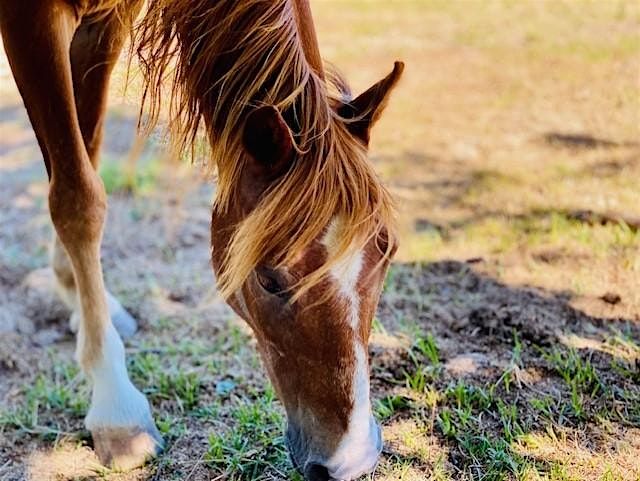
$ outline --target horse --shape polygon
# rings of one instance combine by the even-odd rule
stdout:
[[[374,469],[382,449],[381,430],[371,411],[367,342],[385,274],[398,245],[393,201],[366,157],[371,133],[402,73],[405,64],[396,61],[392,72],[355,98],[338,71],[322,62],[308,0],[148,0],[95,0],[0,0],[0,28],[8,60],[40,147],[49,180],[48,204],[54,231],[51,261],[59,294],[73,311],[71,328],[77,332],[76,357],[91,386],[91,402],[85,421],[101,463],[128,470],[161,453],[164,442],[155,426],[148,401],[128,378],[122,337],[134,333],[137,323],[105,287],[99,254],[108,199],[97,171],[110,75],[128,38],[132,55],[137,58],[144,82],[139,129],[153,129],[165,117],[177,152],[190,151],[204,136],[209,147],[204,157],[217,176],[216,197],[212,207],[211,260],[221,296],[253,330],[262,361],[287,414],[286,441],[293,464],[308,480],[353,479]]]

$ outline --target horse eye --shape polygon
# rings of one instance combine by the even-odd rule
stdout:
[[[281,297],[285,295],[285,291],[283,287],[276,277],[275,273],[269,270],[265,269],[261,269],[256,272],[258,281],[261,287],[266,291],[271,294],[281,296]]]

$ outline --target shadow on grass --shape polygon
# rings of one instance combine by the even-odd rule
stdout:
[[[640,229],[640,219],[635,216],[612,212],[605,212],[588,209],[567,209],[535,208],[523,213],[509,214],[501,210],[485,209],[487,210],[479,210],[471,216],[451,222],[439,228],[446,234],[449,230],[464,228],[491,219],[500,219],[506,221],[523,223],[523,225],[531,225],[535,222],[546,220],[556,216],[563,218],[569,221],[574,221],[591,225],[625,225],[633,231]]]
[[[391,189],[401,202],[407,213],[412,212],[415,232],[436,231],[446,239],[452,229],[463,228],[493,218],[504,218],[508,220],[537,220],[555,213],[570,219],[592,224],[613,224],[623,222],[636,231],[640,228],[640,220],[633,206],[624,207],[624,203],[615,210],[606,210],[587,203],[574,209],[539,208],[506,214],[493,198],[509,203],[509,198],[504,195],[510,192],[517,204],[522,201],[521,196],[531,194],[535,182],[535,172],[511,172],[507,169],[488,168],[473,161],[486,155],[469,146],[470,151],[460,158],[455,155],[441,157],[427,152],[406,151],[391,155],[374,156],[372,160],[386,172]],[[553,149],[570,149],[586,163],[575,170],[567,170],[564,165],[553,160],[540,167],[546,174],[546,182],[561,183],[570,178],[579,181],[596,177],[605,178],[623,179],[627,170],[632,176],[636,167],[640,165],[640,143],[619,141],[598,138],[588,134],[577,135],[558,133],[548,133],[539,138],[533,138],[532,142],[541,143]],[[420,215],[421,212],[432,212],[435,205],[441,209],[459,210],[460,214],[451,220],[435,222]],[[602,154],[602,158],[596,159],[586,156],[587,151],[595,151]]]
[[[640,468],[640,344],[640,322],[636,319],[594,317],[571,306],[572,292],[555,292],[533,287],[515,287],[504,284],[468,264],[455,261],[443,261],[428,264],[416,263],[394,265],[386,285],[378,315],[390,330],[404,331],[412,347],[392,355],[372,345],[373,383],[378,393],[386,393],[388,422],[409,418],[426,427],[434,425],[433,435],[448,447],[448,473],[462,473],[470,479],[520,479],[535,473],[562,479],[630,479]],[[393,409],[392,396],[401,396],[405,400]],[[425,460],[424,468],[433,467]]]
[[[596,137],[589,134],[576,134],[556,132],[550,132],[543,135],[542,139],[546,143],[554,147],[590,149],[602,148],[606,149],[624,147],[639,147],[640,143],[632,141],[626,141],[620,142]]]

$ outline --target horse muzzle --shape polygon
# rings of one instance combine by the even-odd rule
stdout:
[[[369,422],[369,429],[365,440],[360,439],[351,441],[347,435],[338,445],[338,449],[330,455],[323,455],[316,449],[312,448],[313,443],[303,437],[302,431],[290,425],[287,430],[286,438],[290,456],[295,467],[304,477],[306,481],[349,481],[371,472],[375,469],[382,449],[382,442],[381,429],[372,416]]]

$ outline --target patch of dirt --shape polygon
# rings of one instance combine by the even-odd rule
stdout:
[[[441,337],[455,339],[452,343],[457,352],[465,352],[474,347],[479,336],[485,337],[487,352],[496,344],[510,344],[513,340],[513,334],[517,333],[520,338],[539,345],[548,345],[556,341],[559,332],[579,332],[602,336],[608,333],[609,329],[632,330],[634,335],[639,333],[634,319],[616,318],[615,311],[606,319],[595,317],[573,308],[570,303],[572,296],[567,292],[551,292],[535,287],[514,287],[503,284],[490,275],[491,266],[475,270],[467,263],[456,261],[444,261],[429,264],[407,264],[398,266],[393,279],[395,284],[412,288],[384,296],[380,309],[384,316],[397,324],[398,316],[393,313],[401,312],[403,316],[410,316]]]

